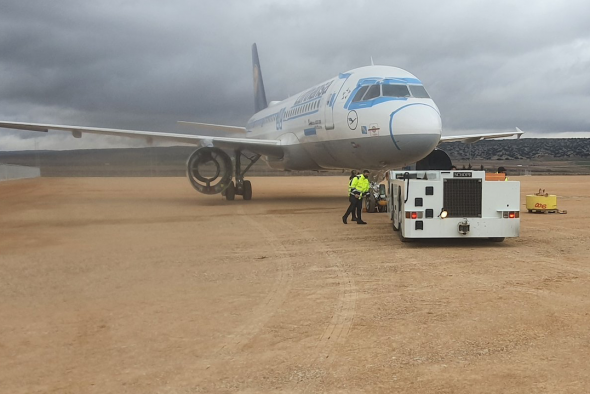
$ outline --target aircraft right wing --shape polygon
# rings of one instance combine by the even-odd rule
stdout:
[[[442,136],[439,143],[448,142],[455,142],[460,141],[466,143],[474,143],[483,139],[487,139],[502,138],[508,137],[516,135],[519,138],[525,133],[516,126],[516,132],[506,133],[482,134],[463,135],[457,136]]]
[[[283,151],[280,140],[273,140],[242,138],[209,136],[147,131],[115,129],[75,126],[44,124],[0,121],[0,128],[46,132],[50,130],[54,130],[70,132],[76,138],[80,138],[84,133],[146,139],[149,144],[154,140],[158,140],[192,144],[204,146],[215,146],[221,148],[237,150],[247,150],[258,154],[279,157],[283,157]],[[242,129],[232,126],[226,126],[230,128]]]

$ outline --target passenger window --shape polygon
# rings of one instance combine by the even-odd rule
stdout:
[[[352,102],[356,102],[361,101],[362,98],[366,91],[368,90],[369,86],[363,86],[358,90],[353,99]]]
[[[415,98],[430,98],[430,97],[423,86],[412,86],[411,84],[410,89],[410,90]]]
[[[382,86],[383,92],[383,96],[390,97],[410,97],[410,93],[407,86],[405,85],[384,85]]]
[[[381,93],[380,85],[372,85],[367,92],[363,98],[363,101],[370,100],[374,98],[378,97],[382,94]]]

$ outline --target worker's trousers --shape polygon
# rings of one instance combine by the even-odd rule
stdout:
[[[350,204],[344,216],[345,216],[347,219],[350,214],[352,214],[353,220],[357,220],[361,218],[362,204],[362,198],[358,198],[354,195],[352,193],[349,197],[349,200]]]

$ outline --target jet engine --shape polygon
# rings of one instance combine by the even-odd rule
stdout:
[[[439,149],[435,149],[427,156],[421,160],[416,163],[416,170],[450,170],[452,166],[452,162],[450,158],[447,153]]]
[[[232,178],[232,161],[228,154],[216,147],[203,147],[193,152],[189,157],[187,163],[187,175],[193,187],[202,194],[216,194],[221,193],[230,185]]]

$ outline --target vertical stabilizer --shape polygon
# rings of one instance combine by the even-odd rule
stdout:
[[[257,48],[255,42],[252,47],[253,76],[254,88],[255,108],[255,112],[258,112],[268,107],[267,103],[260,65]]]

